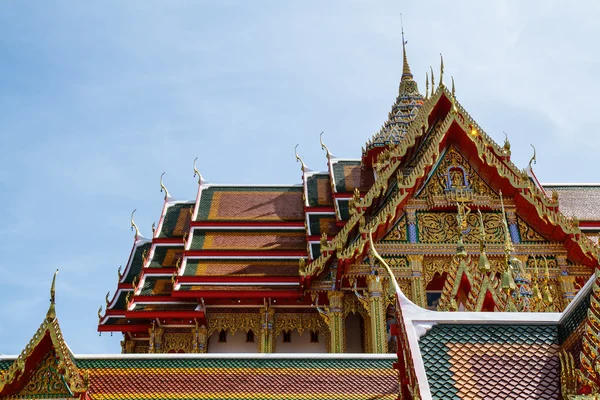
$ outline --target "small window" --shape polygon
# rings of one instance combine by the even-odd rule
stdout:
[[[254,334],[252,330],[249,330],[246,335],[246,343],[251,342],[253,343],[255,341],[254,336]]]
[[[317,331],[310,331],[310,342],[313,343],[319,343],[319,332]]]
[[[219,338],[218,342],[221,343],[226,343],[227,341],[227,332],[225,330],[221,330],[219,334]]]
[[[291,343],[291,331],[284,331],[283,334],[283,343]]]

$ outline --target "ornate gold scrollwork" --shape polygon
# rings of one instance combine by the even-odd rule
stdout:
[[[456,243],[460,235],[455,213],[418,213],[417,218],[419,229],[419,240],[423,243]],[[483,213],[483,218],[485,226],[486,243],[502,243],[504,239],[504,235],[502,223],[502,216],[498,213]],[[480,224],[476,214],[468,214],[463,222],[466,223],[465,234],[463,240],[468,243],[478,243],[480,234]]]
[[[261,326],[261,319],[259,313],[207,313],[207,335],[209,336],[216,331],[227,330],[234,334],[236,331],[241,330],[247,332],[251,330],[258,333]]]

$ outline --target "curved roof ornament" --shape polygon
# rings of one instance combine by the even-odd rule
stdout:
[[[134,231],[135,229],[135,234],[134,239],[137,240],[140,235],[140,232],[134,220],[134,214],[137,210],[138,209],[134,209],[131,214],[131,219],[130,217],[131,223],[131,230]]]
[[[429,76],[427,71],[426,73],[426,80],[425,87],[426,85],[425,95],[425,99],[426,101],[429,97]]]
[[[529,162],[528,166],[531,171],[532,165],[532,164],[536,164],[537,160],[536,159],[536,149],[534,145],[532,144],[529,145],[533,148],[533,155]]]
[[[431,97],[433,97],[435,92],[435,79],[433,70],[431,66],[430,65],[431,81],[432,89],[431,93]]]
[[[50,291],[50,306],[47,313],[46,317],[48,321],[52,321],[56,318],[55,305],[55,287],[56,277],[59,271],[60,270],[56,269],[53,278]]]
[[[201,185],[203,180],[203,178],[199,171],[198,171],[196,166],[196,162],[198,158],[199,157],[196,157],[193,162],[194,177],[198,176],[198,184]]]
[[[299,155],[298,156],[297,147],[299,146],[298,143],[295,147],[295,153],[296,161],[301,163],[301,168],[303,172],[306,172],[306,168],[307,169],[305,164]]]
[[[163,177],[165,174],[165,172],[164,171],[161,175],[160,180],[161,192],[163,192],[164,190],[165,195],[164,199],[167,200],[170,196],[170,195],[167,189],[164,185],[163,181]]]
[[[440,87],[444,87],[443,81],[444,65],[443,56],[440,52],[440,57],[441,61],[440,66],[440,78],[439,85]]]
[[[327,155],[327,158],[330,159],[331,157],[331,153],[327,146],[324,143],[322,139],[322,137],[324,132],[323,130],[320,134],[320,140],[321,148],[326,151]]]
[[[503,132],[505,136],[505,140],[502,148],[505,154],[509,154],[510,156],[510,152],[511,146],[508,137],[507,133],[504,130]]]

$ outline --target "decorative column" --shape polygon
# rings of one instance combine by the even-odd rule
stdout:
[[[388,348],[387,344],[386,317],[384,307],[384,301],[382,298],[382,279],[379,275],[367,275],[369,311],[371,324],[371,340],[372,346],[371,351],[374,353],[387,353]]]
[[[121,343],[122,349],[122,353],[127,354],[129,354],[134,353],[135,347],[135,341],[127,339],[124,339]]]
[[[205,325],[198,327],[196,324],[196,327],[192,329],[192,338],[193,336],[192,344],[192,353],[206,353],[207,348],[206,343],[207,345],[207,330]]]
[[[563,298],[563,303],[565,307],[572,301],[575,296],[575,277],[567,275],[561,275],[557,277],[560,283],[561,291]]]
[[[512,209],[507,209],[506,214],[511,241],[515,244],[520,244],[521,240],[517,222],[516,210]]]
[[[416,213],[414,209],[407,209],[406,212],[406,219],[408,230],[408,242],[411,243],[417,243],[417,236],[416,217]]]
[[[260,336],[259,351],[262,353],[270,353],[274,352],[275,343],[273,326],[274,320],[274,309],[267,307],[261,308],[261,327]]]
[[[345,342],[345,324],[343,308],[343,299],[344,293],[341,291],[328,291],[329,307],[328,316],[331,339],[331,353],[344,353],[346,349]]]
[[[424,278],[423,262],[424,256],[421,254],[416,254],[412,255],[407,255],[408,262],[412,272],[411,285],[411,300],[416,304],[424,308],[427,308],[426,290]]]

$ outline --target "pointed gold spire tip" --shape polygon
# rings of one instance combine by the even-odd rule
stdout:
[[[55,291],[56,277],[59,271],[57,268],[56,270],[53,277],[50,292],[50,305],[46,317],[48,321],[54,320],[56,318],[55,305]]]

